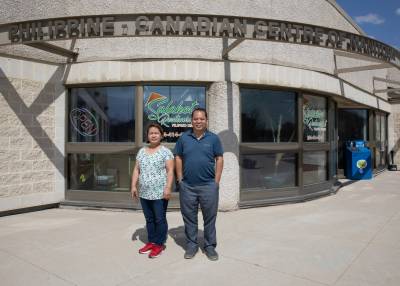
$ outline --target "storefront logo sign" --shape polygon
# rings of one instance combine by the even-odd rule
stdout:
[[[69,114],[71,124],[78,133],[83,136],[93,136],[97,135],[98,131],[98,123],[95,117],[90,111],[85,108],[76,108],[72,110],[71,109],[70,116]]]
[[[322,141],[325,139],[326,125],[327,127],[326,113],[324,110],[316,109],[310,106],[304,106],[303,117],[303,122],[305,126],[306,137],[307,141],[311,141],[315,140]]]
[[[157,121],[161,125],[165,127],[191,127],[191,114],[194,108],[199,105],[197,100],[192,101],[188,106],[184,101],[174,102],[171,98],[170,100],[166,97],[158,93],[153,92],[149,97],[145,105],[148,120]]]

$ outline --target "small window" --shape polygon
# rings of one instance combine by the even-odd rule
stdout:
[[[296,105],[296,94],[292,92],[252,89],[241,89],[241,104],[242,142],[271,142],[275,143],[288,142],[297,142]]]
[[[303,184],[308,185],[323,182],[327,180],[327,152],[323,151],[319,151],[317,152],[304,152],[303,157]]]
[[[131,175],[135,162],[135,156],[126,154],[92,154],[85,153],[81,154],[68,154],[69,178],[68,177],[69,189],[76,190],[105,191],[129,191],[130,187]]]
[[[241,187],[245,189],[257,188],[264,189],[268,189],[288,187],[296,187],[296,170],[297,154],[291,153],[281,153],[247,154],[242,153],[240,161],[241,175]]]
[[[327,130],[327,102],[326,98],[317,96],[308,95],[304,95],[303,112],[303,124],[304,128],[303,133],[303,142],[318,142],[322,143],[326,142]]]
[[[83,88],[72,88],[70,93],[69,116],[69,142],[133,142],[135,133],[135,108],[134,104],[135,90],[134,86],[124,86],[122,87],[105,87]]]

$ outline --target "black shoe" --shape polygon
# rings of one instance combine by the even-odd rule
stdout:
[[[219,257],[218,254],[213,246],[208,246],[210,247],[205,248],[205,253],[208,259],[212,261],[214,261],[218,260]]]
[[[190,259],[194,258],[194,257],[196,254],[198,250],[198,248],[189,248],[185,251],[184,258],[186,259]]]

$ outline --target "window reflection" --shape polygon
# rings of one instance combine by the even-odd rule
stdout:
[[[346,141],[351,140],[361,140],[368,141],[368,110],[364,109],[339,109],[338,116],[338,133],[339,137],[338,144],[338,167],[343,170],[344,166],[344,155],[345,145]]]
[[[322,97],[315,96],[309,95],[304,95],[303,112],[303,123],[304,129],[303,138],[304,142],[326,142],[327,120],[327,102],[326,98]]]
[[[386,115],[382,114],[376,114],[375,117],[375,142],[376,146],[375,151],[375,167],[381,167],[385,166],[386,162],[387,147],[386,132],[387,134],[386,125]]]
[[[306,185],[322,182],[327,180],[327,154],[324,150],[319,152],[303,152],[303,184]]]
[[[241,175],[241,188],[244,189],[256,188],[267,189],[287,187],[294,187],[296,184],[296,154],[286,153],[275,153],[253,154],[243,154],[243,151],[240,159]]]
[[[69,142],[130,142],[134,141],[135,111],[134,101],[135,91],[134,87],[129,86],[123,87],[105,87],[83,88],[71,88],[69,111]]]
[[[69,179],[69,188],[73,190],[85,190],[108,191],[129,191],[130,187],[130,178],[134,166],[135,160],[133,155],[123,154],[91,154],[86,153],[82,154],[70,154],[68,157]]]
[[[277,143],[284,142],[292,142],[297,141],[296,106],[296,94],[292,92],[277,91],[253,89],[241,89],[241,112],[242,134],[242,142],[273,142]]]

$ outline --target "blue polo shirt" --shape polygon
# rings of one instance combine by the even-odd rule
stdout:
[[[183,161],[183,178],[184,182],[190,185],[202,185],[215,181],[215,158],[218,156],[223,156],[223,149],[219,137],[215,134],[206,130],[206,131],[199,141],[191,129],[182,134],[175,145],[174,154],[180,156]]]

